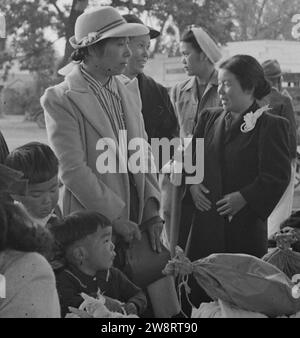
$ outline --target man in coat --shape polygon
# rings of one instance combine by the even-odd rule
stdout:
[[[273,59],[274,60],[267,60],[262,63],[262,68],[263,66],[265,76],[272,86],[270,94],[263,98],[261,105],[269,104],[272,109],[271,112],[276,115],[283,117],[289,121],[289,138],[290,146],[291,168],[291,179],[289,185],[281,199],[268,219],[268,236],[270,236],[279,230],[280,224],[284,221],[291,215],[292,211],[294,191],[294,186],[296,167],[297,139],[296,134],[296,126],[295,115],[292,103],[289,97],[281,93],[282,87],[282,73],[280,65],[277,60]]]
[[[148,60],[149,56],[150,40],[157,38],[160,34],[158,31],[150,27],[148,27],[150,31],[147,35],[135,37],[131,37],[129,45],[132,54],[125,70],[124,75],[131,79],[137,78],[142,102],[142,112],[145,125],[145,129],[148,136],[149,143],[151,144],[151,139],[156,138],[166,138],[170,140],[179,134],[177,119],[168,92],[167,88],[166,88],[154,80],[151,76],[144,74],[144,68]],[[139,18],[132,14],[122,15],[128,23],[143,23]],[[157,157],[158,169],[159,169],[163,166],[161,154],[155,154],[153,155],[160,155],[159,162]]]

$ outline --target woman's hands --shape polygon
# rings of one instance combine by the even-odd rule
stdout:
[[[161,233],[163,229],[163,221],[160,221],[153,224],[151,224],[146,228],[147,230],[149,240],[153,251],[160,253],[161,251],[161,243],[160,239]]]
[[[196,184],[198,185],[193,185],[190,187],[190,191],[196,208],[203,212],[204,211],[209,211],[211,208],[212,202],[204,195],[209,193],[209,190],[202,184]]]
[[[220,215],[221,216],[230,216],[232,217],[240,211],[247,203],[243,196],[242,196],[240,192],[234,192],[224,196],[223,199],[219,200],[216,204],[218,208],[217,211]]]
[[[240,211],[247,203],[243,196],[242,196],[240,192],[234,192],[224,196],[223,198],[216,203],[217,208],[217,212],[218,212],[220,216],[230,216],[232,217]],[[193,185],[189,188],[195,205],[197,209],[203,212],[211,210],[212,205],[211,201],[204,194],[209,194],[209,190],[202,184]]]

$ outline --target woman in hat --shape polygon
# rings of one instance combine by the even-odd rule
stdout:
[[[160,236],[163,222],[159,215],[160,194],[156,177],[150,170],[152,158],[141,113],[141,102],[136,80],[124,83],[124,79],[116,76],[123,73],[131,55],[128,45],[128,36],[138,36],[150,34],[146,26],[136,23],[128,23],[113,7],[100,7],[84,13],[77,18],[75,25],[75,35],[69,40],[75,50],[72,56],[78,63],[66,77],[62,83],[47,89],[41,101],[45,111],[46,126],[49,140],[59,160],[62,181],[64,185],[63,200],[63,211],[66,216],[73,211],[84,209],[98,211],[104,215],[111,221],[116,239],[116,251],[120,253],[124,242],[130,243],[141,238],[141,234],[138,224],[147,224],[145,231],[152,249],[156,254],[161,252]],[[133,151],[127,146],[136,141],[143,147],[140,158],[136,162],[145,163],[146,170],[140,169],[134,175],[131,170],[138,163],[130,162]],[[125,262],[123,254],[117,255],[118,267],[125,272]]]
[[[155,176],[142,173],[134,176],[127,173],[100,173],[97,161],[101,153],[98,149],[98,141],[104,138],[109,138],[117,145],[124,140],[119,140],[119,130],[126,130],[129,139],[136,137],[146,138],[143,124],[140,114],[141,106],[135,81],[125,86],[121,80],[115,76],[123,72],[130,56],[127,36],[149,34],[148,28],[139,24],[128,24],[113,7],[103,7],[84,13],[78,17],[75,26],[75,35],[69,40],[75,51],[72,57],[78,63],[61,84],[47,89],[41,101],[45,111],[47,133],[54,150],[59,159],[61,171],[61,177],[64,184],[63,203],[63,210],[66,215],[73,211],[81,209],[97,210],[113,221],[115,231],[128,241],[140,236],[137,224],[158,215],[159,192]],[[153,248],[159,249],[157,226],[152,234]],[[123,159],[117,158],[118,162]]]
[[[21,179],[22,173],[19,172],[0,164],[0,318],[60,318],[60,309],[54,274],[49,264],[43,256],[47,251],[51,249],[49,245],[52,241],[45,229],[33,227],[30,220],[18,206],[7,200],[6,195],[17,191],[21,194],[26,192],[26,181]]]

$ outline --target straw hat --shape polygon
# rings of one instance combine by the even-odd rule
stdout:
[[[132,14],[126,14],[122,17],[129,23],[135,23],[144,24],[136,15]],[[158,37],[160,34],[160,32],[156,30],[149,26],[147,26],[150,31],[150,39],[154,39]]]
[[[117,10],[112,7],[108,6],[106,7],[99,7],[85,12],[78,17],[75,24],[75,35],[70,38],[70,43],[73,48],[77,49],[89,46],[107,38],[119,37],[136,36],[149,34],[149,29],[144,25],[137,23],[127,23]]]
[[[196,39],[198,44],[203,51],[209,59],[213,64],[217,63],[222,57],[221,50],[220,48],[214,40],[209,36],[207,32],[200,27],[192,27],[191,30],[193,33]]]

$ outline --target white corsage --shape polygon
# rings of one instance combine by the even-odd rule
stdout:
[[[85,46],[92,43],[93,42],[98,39],[98,36],[99,38],[98,32],[92,32],[88,33],[88,36],[83,39],[81,44],[84,46]]]
[[[241,125],[240,129],[242,133],[246,133],[249,132],[254,129],[257,121],[260,116],[265,112],[270,110],[272,109],[268,106],[270,105],[267,105],[260,108],[253,113],[252,111],[248,113],[244,116],[244,120],[245,122]]]

